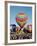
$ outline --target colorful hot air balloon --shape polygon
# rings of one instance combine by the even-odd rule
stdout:
[[[23,27],[26,23],[26,22],[28,19],[27,15],[23,13],[20,13],[16,15],[16,21],[18,25],[22,28],[23,28]]]

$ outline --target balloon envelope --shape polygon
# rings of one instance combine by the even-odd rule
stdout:
[[[18,15],[17,13],[16,20],[17,23],[22,29],[23,27],[26,23],[26,22],[28,19],[27,15],[23,13],[19,13]]]

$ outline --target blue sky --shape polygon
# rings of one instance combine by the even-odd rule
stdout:
[[[15,24],[18,26],[17,22],[16,24],[16,18],[15,20],[17,14],[20,12],[22,12],[26,13],[29,19],[27,23],[30,24],[28,23],[32,23],[32,7],[20,6],[10,6],[10,24]]]

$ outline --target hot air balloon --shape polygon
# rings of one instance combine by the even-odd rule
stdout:
[[[22,29],[26,23],[28,19],[28,16],[26,14],[22,13],[18,13],[16,16],[16,21],[18,25],[19,25]]]

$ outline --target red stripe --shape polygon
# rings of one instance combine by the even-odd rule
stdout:
[[[20,22],[25,21],[29,18],[16,18],[16,21],[22,21]]]

